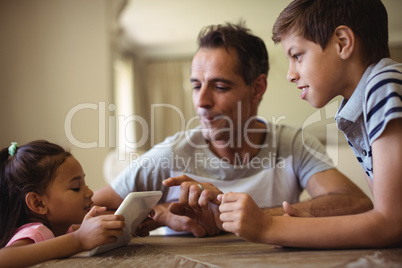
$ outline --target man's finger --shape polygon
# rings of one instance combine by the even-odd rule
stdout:
[[[182,182],[189,181],[194,181],[194,180],[185,175],[179,175],[181,176],[173,177],[169,178],[163,181],[163,185],[168,187],[177,186],[181,185]]]
[[[174,214],[177,215],[182,216],[186,216],[186,210],[183,206],[178,203],[172,203],[169,207],[169,211]]]
[[[194,236],[199,237],[205,237],[207,234],[206,230],[199,224],[195,221],[193,220],[189,223],[188,224],[188,228],[187,226],[188,231],[192,233]]]
[[[188,199],[187,201],[189,206],[196,212],[200,212],[201,210],[201,208],[199,204],[198,205],[199,198],[202,192],[202,190],[196,185],[191,185],[189,188],[189,192]]]
[[[213,204],[220,205],[221,203],[217,198],[216,194],[214,192],[207,190],[203,190],[205,191],[202,191],[198,201],[198,203],[201,207],[205,208],[207,207],[209,202],[210,202]]]

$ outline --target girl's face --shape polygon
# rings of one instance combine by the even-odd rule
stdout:
[[[77,224],[81,223],[84,217],[89,211],[93,205],[92,199],[93,193],[85,183],[85,175],[79,162],[73,157],[71,156],[66,158],[65,162],[57,168],[54,181],[46,188],[46,193],[43,197],[43,201],[47,207],[47,211],[46,216],[51,225],[57,230],[68,229],[73,224]]]

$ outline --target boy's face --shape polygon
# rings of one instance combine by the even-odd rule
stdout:
[[[289,62],[289,69],[287,75],[288,81],[296,83],[298,88],[302,91],[301,98],[307,101],[314,107],[319,108],[325,106],[328,102],[341,93],[343,87],[342,82],[343,70],[341,60],[337,52],[337,46],[333,37],[329,42],[324,51],[319,45],[300,36],[288,33],[281,40],[282,45]]]

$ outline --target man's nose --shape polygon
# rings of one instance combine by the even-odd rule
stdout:
[[[212,107],[214,102],[213,99],[213,94],[212,90],[205,86],[206,87],[201,87],[197,95],[198,108],[199,107],[208,108]]]

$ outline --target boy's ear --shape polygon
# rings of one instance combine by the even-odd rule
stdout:
[[[338,26],[335,30],[335,35],[338,46],[338,50],[339,56],[343,59],[349,59],[352,54],[355,48],[356,43],[355,42],[355,35],[352,29],[346,26],[340,25],[342,26]]]
[[[43,201],[42,196],[34,192],[29,192],[26,196],[25,201],[28,207],[34,212],[38,214],[42,215],[46,214],[48,210],[47,207]]]

